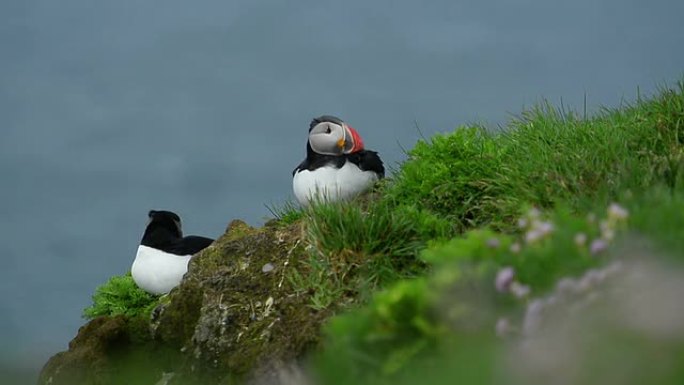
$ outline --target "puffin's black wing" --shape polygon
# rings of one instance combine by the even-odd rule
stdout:
[[[197,253],[207,247],[215,241],[209,238],[198,236],[187,236],[177,240],[167,247],[164,251],[177,255],[193,255]]]
[[[345,162],[345,157],[341,156],[337,156],[317,154],[314,154],[309,156],[295,168],[292,173],[293,177],[298,171],[307,170],[312,171],[317,169],[328,165],[332,165],[337,168],[341,168]]]
[[[292,172],[293,177],[297,172],[308,168],[308,159],[303,160]]]
[[[385,172],[382,160],[381,160],[376,151],[364,150],[356,153],[351,154],[347,155],[347,159],[355,164],[363,171],[372,171],[378,174],[380,178],[383,178]]]

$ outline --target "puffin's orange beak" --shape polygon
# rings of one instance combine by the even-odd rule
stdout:
[[[336,144],[339,149],[344,150],[344,148],[346,144],[346,142],[344,138],[340,138],[337,142]]]
[[[349,153],[353,153],[364,150],[364,145],[362,140],[360,136],[356,130],[350,126],[346,126],[352,136],[352,140],[353,146],[349,151]]]

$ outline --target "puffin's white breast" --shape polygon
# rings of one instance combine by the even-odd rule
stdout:
[[[136,257],[131,268],[131,274],[134,280],[139,287],[148,292],[154,294],[163,294],[167,293],[181,282],[183,276],[187,271],[187,266],[192,255],[181,256],[168,253],[151,247],[140,245],[137,251]]]
[[[372,171],[362,171],[358,166],[351,162],[347,161],[344,166],[338,169],[331,165],[318,168],[312,171],[304,170],[295,173],[293,180],[293,188],[295,196],[301,206],[307,206],[313,198],[328,201],[348,200],[369,189],[378,179],[378,175]]]

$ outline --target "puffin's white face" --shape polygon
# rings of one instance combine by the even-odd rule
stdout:
[[[317,153],[325,155],[332,155],[336,156],[353,153],[358,151],[363,150],[363,143],[357,132],[351,127],[344,123],[340,124],[329,122],[321,122],[312,128],[309,134],[309,142],[313,150]]]

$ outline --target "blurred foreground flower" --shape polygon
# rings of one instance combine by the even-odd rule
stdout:
[[[577,233],[574,238],[574,240],[575,244],[579,247],[583,247],[586,243],[587,239],[587,235],[584,233]]]
[[[608,215],[609,219],[615,220],[619,221],[627,219],[628,215],[629,215],[628,210],[616,203],[611,203],[608,208]]]
[[[521,299],[525,297],[529,294],[531,290],[529,286],[520,283],[516,281],[513,281],[510,287],[511,294],[512,293],[516,298]]]
[[[536,243],[546,237],[553,232],[554,226],[552,222],[540,220],[542,214],[540,210],[536,208],[531,208],[523,217],[519,218],[517,223],[519,228],[523,230],[527,230],[524,237],[525,243],[530,244]]]
[[[607,241],[603,239],[599,238],[600,239],[596,239],[591,243],[590,248],[590,253],[593,255],[597,255],[603,252],[607,249],[608,245]]]
[[[511,267],[505,267],[500,270],[497,274],[495,281],[495,286],[496,290],[502,293],[504,292],[508,292],[513,281],[515,276],[515,270]]]
[[[496,238],[489,238],[486,243],[487,247],[494,249],[498,248],[500,245],[500,241]]]

